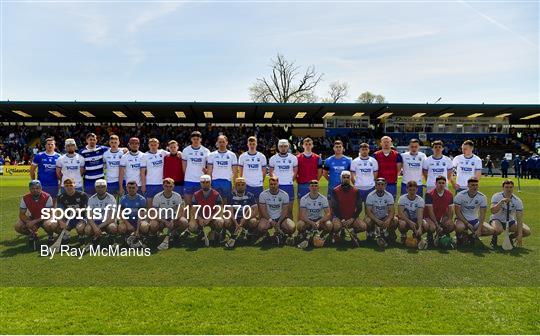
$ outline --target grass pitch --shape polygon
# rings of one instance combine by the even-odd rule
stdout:
[[[372,333],[473,333],[540,334],[539,292],[540,276],[539,251],[540,181],[522,180],[522,192],[518,194],[525,203],[525,220],[534,234],[524,240],[524,247],[508,253],[486,249],[451,251],[432,250],[418,251],[395,247],[383,251],[367,246],[353,249],[348,245],[303,251],[291,247],[277,248],[269,246],[241,246],[231,251],[220,248],[198,248],[194,245],[160,252],[149,257],[84,257],[80,259],[66,257],[42,258],[27,249],[25,239],[16,235],[12,228],[17,218],[19,198],[27,190],[27,177],[0,177],[0,277],[1,285],[0,330],[4,333],[142,333],[235,334],[239,333],[274,334],[322,333],[331,334]],[[500,190],[501,178],[483,178],[480,189],[490,198],[493,193]],[[484,238],[486,246],[490,239]]]

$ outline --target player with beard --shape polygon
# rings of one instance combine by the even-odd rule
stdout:
[[[74,139],[69,138],[65,140],[65,144],[66,154],[62,155],[56,162],[56,173],[59,180],[61,180],[61,184],[64,185],[66,179],[70,178],[73,182],[75,187],[77,191],[83,191],[83,180],[85,161],[83,157],[76,152],[76,143]]]
[[[54,205],[58,196],[59,190],[58,178],[56,174],[56,161],[60,158],[60,154],[55,151],[56,147],[54,138],[47,138],[45,141],[45,151],[39,153],[34,156],[30,170],[30,176],[31,180],[36,180],[36,169],[37,171],[37,179],[40,181],[43,191],[49,194],[53,200]]]
[[[367,230],[367,224],[358,217],[362,211],[362,198],[358,189],[351,184],[351,173],[348,171],[341,171],[341,182],[333,191],[333,196],[331,200],[331,206],[333,214],[332,225],[332,230],[334,234],[334,240],[342,240],[345,234],[344,229],[351,229],[351,234],[355,236],[350,238],[355,242],[357,241],[356,234]]]
[[[191,204],[194,206],[191,209],[191,217],[195,219],[189,223],[189,230],[193,233],[197,233],[198,235],[197,239],[200,241],[204,241],[205,246],[208,247],[211,240],[216,245],[225,238],[224,231],[224,220],[220,217],[220,213],[222,213],[223,201],[222,197],[216,190],[211,187],[211,177],[205,174],[200,177],[200,189],[195,192],[192,196]],[[210,233],[208,236],[204,230],[207,225],[210,229]]]
[[[286,242],[291,242],[295,229],[295,224],[292,219],[288,217],[289,211],[288,209],[290,205],[289,200],[289,195],[284,191],[279,188],[279,179],[272,175],[269,179],[269,188],[261,193],[259,197],[259,208],[260,220],[258,229],[260,235],[268,234],[269,228],[274,228],[274,238],[277,246],[279,246]]]
[[[395,242],[396,236],[395,232],[398,221],[395,216],[394,201],[394,197],[386,189],[386,179],[378,177],[376,181],[375,186],[375,190],[369,194],[366,200],[366,223],[369,229],[374,229],[377,242],[380,247],[386,247],[390,243]]]
[[[42,208],[53,208],[53,201],[51,196],[42,190],[41,182],[38,180],[32,180],[29,184],[29,193],[25,194],[21,199],[19,207],[19,219],[17,223],[14,227],[15,231],[23,235],[27,235],[29,240],[28,243],[32,249],[37,250],[38,240],[37,232],[40,227],[44,229],[48,236],[48,243],[53,244],[53,235],[57,226],[49,220],[42,220]]]

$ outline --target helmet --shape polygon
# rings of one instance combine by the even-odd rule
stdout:
[[[416,248],[418,244],[418,240],[416,238],[412,237],[407,237],[405,243],[406,246],[410,248]]]
[[[418,249],[423,250],[423,249],[427,249],[428,245],[427,241],[423,239],[419,239],[421,240],[418,243]]]
[[[439,238],[439,246],[441,246],[443,248],[451,248],[453,244],[453,242],[452,238],[448,235],[444,235]]]
[[[313,237],[313,246],[316,247],[323,247],[325,242],[325,240],[321,237],[318,235],[317,235]]]

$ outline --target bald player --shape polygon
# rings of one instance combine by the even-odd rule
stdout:
[[[292,236],[295,231],[295,223],[289,216],[289,208],[290,204],[289,199],[289,195],[284,191],[279,188],[279,179],[275,176],[271,176],[269,179],[269,188],[261,193],[259,197],[259,212],[260,216],[259,229],[260,234],[267,234],[269,229],[274,228],[274,237],[276,245],[280,246],[287,241],[291,241]]]

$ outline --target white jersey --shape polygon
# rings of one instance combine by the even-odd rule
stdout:
[[[517,211],[523,211],[524,207],[523,208],[523,203],[521,199],[515,195],[512,195],[511,200],[509,203],[509,221],[515,221],[516,217],[515,215]],[[507,213],[507,204],[502,203],[499,212],[491,215],[490,220],[496,219],[505,224]],[[493,195],[491,200],[491,204],[495,205],[501,201],[505,197],[503,192],[498,192]]]
[[[61,168],[62,175],[62,179],[61,183],[63,187],[64,181],[68,178],[74,179],[74,184],[76,188],[82,188],[83,184],[83,178],[80,169],[85,167],[85,159],[80,155],[75,152],[72,156],[65,154],[61,156],[56,162],[56,167]]]
[[[428,158],[424,153],[420,152],[414,155],[408,151],[402,154],[401,154],[403,162],[403,172],[402,183],[407,183],[410,181],[415,181],[419,186],[423,186],[423,162]]]
[[[119,149],[115,152],[110,149],[103,154],[104,165],[105,171],[105,177],[107,182],[110,183],[118,182],[119,174],[120,161],[122,156],[124,155],[123,151]]]
[[[203,168],[206,168],[207,160],[210,153],[208,149],[203,146],[196,148],[189,146],[184,148],[182,152],[182,160],[187,162],[184,180],[188,182],[193,182],[200,183],[200,178],[203,174]]]
[[[273,170],[273,174],[278,177],[279,183],[281,185],[293,185],[294,170],[298,165],[298,161],[297,157],[290,153],[284,155],[277,153],[271,157],[269,161],[269,165]]]
[[[454,198],[454,204],[460,206],[462,215],[469,221],[479,220],[479,208],[487,208],[487,200],[486,196],[482,193],[478,191],[472,198],[469,194],[468,190],[465,190],[458,193]]]
[[[280,218],[283,207],[289,203],[289,198],[288,194],[280,188],[276,194],[272,194],[268,188],[262,192],[259,196],[259,202],[262,206],[266,206],[270,219],[275,220]]]
[[[308,194],[304,195],[300,200],[300,208],[306,209],[308,219],[313,220],[311,221],[316,221],[320,219],[324,216],[324,210],[329,208],[328,198],[319,193],[317,197],[312,198],[309,192]]]
[[[477,156],[473,154],[472,156],[468,158],[461,154],[453,158],[453,166],[456,170],[456,181],[458,185],[462,188],[467,188],[467,182],[469,178],[474,177],[477,171],[482,171],[482,160]]]
[[[217,150],[210,153],[207,160],[209,165],[212,165],[212,180],[220,179],[224,179],[230,181],[232,180],[233,172],[233,167],[238,165],[238,162],[236,154],[229,150],[222,152]]]
[[[453,170],[452,162],[449,157],[444,155],[440,158],[436,158],[432,155],[423,161],[423,170],[427,170],[427,176],[426,185],[428,190],[434,188],[436,184],[436,178],[439,176],[444,176],[446,179],[449,171]]]
[[[258,187],[263,186],[263,178],[262,171],[267,165],[267,160],[265,156],[261,153],[257,151],[255,154],[250,154],[249,152],[245,152],[241,154],[238,161],[238,165],[243,168],[243,176],[246,180],[246,184],[251,187]]]
[[[156,153],[148,152],[144,153],[141,163],[141,168],[146,168],[146,185],[163,185],[163,175],[164,159],[169,153],[162,149],[158,149]]]
[[[129,152],[125,154],[121,157],[120,163],[120,167],[125,168],[124,179],[125,182],[135,181],[137,183],[137,187],[141,185],[140,173],[140,169],[142,166],[143,158],[144,154],[139,151],[135,154]]]
[[[403,194],[405,195],[401,195],[398,201],[398,206],[403,206],[405,211],[404,211],[409,219],[415,221],[417,220],[418,213],[418,209],[422,208],[422,210],[425,206],[425,203],[423,198],[417,195],[416,194],[413,200],[409,199],[407,194]]]
[[[368,190],[374,188],[375,184],[375,180],[374,173],[378,171],[378,163],[376,159],[370,156],[366,158],[358,157],[353,160],[351,164],[350,171],[355,173],[355,187],[361,190]]]
[[[169,209],[173,209],[173,212],[169,211],[165,211],[162,218],[168,220],[176,218],[177,211],[183,211],[184,204],[182,197],[179,193],[173,191],[171,196],[168,199],[164,194],[164,190],[155,195],[152,202],[152,206],[155,208]]]
[[[394,206],[394,198],[390,192],[386,191],[380,197],[375,189],[375,191],[370,192],[366,198],[366,207],[369,207],[374,215],[379,219],[383,219],[387,217],[389,212],[388,210],[388,206]]]
[[[112,211],[116,208],[117,204],[115,197],[109,193],[106,193],[104,198],[102,199],[99,198],[97,193],[88,198],[88,207],[91,209],[102,209],[101,213],[97,214],[92,214],[92,218],[96,221],[103,221],[107,219],[103,216],[112,216]],[[110,210],[106,213],[104,209],[109,205]]]

